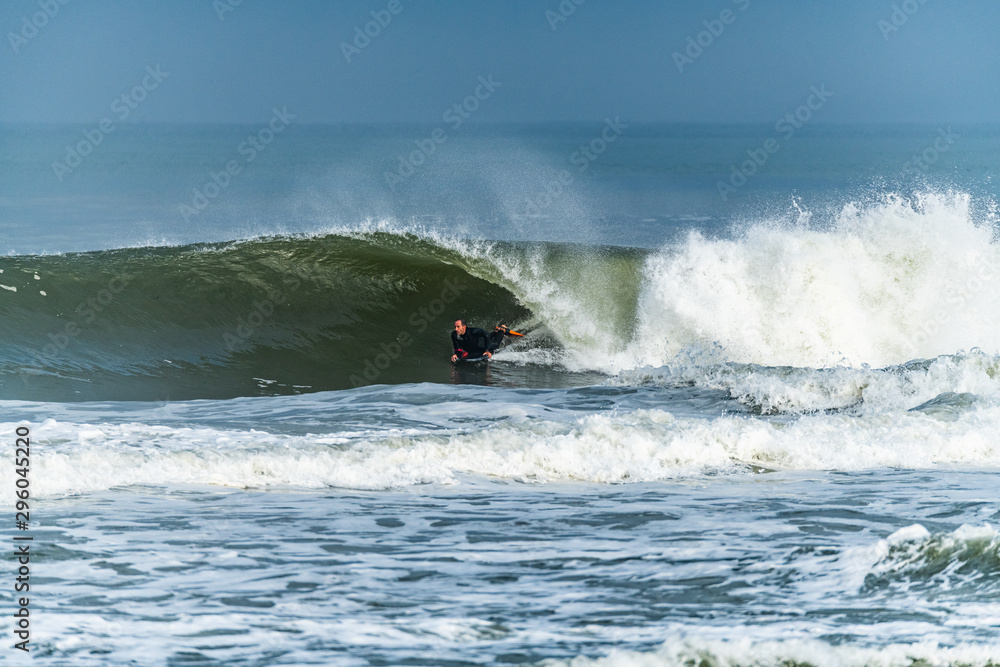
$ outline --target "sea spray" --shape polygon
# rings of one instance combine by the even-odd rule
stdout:
[[[681,247],[670,247],[648,258],[645,274],[648,278],[640,301],[634,365],[662,366],[671,362],[683,349],[720,347],[725,360],[757,364],[824,367],[841,364],[882,366],[979,347],[987,351],[1000,350],[1000,330],[994,325],[1000,314],[1000,293],[990,287],[1000,273],[1000,248],[993,241],[993,229],[972,219],[968,195],[925,195],[914,202],[894,196],[874,205],[847,204],[829,226],[795,226],[761,223],[751,226],[735,239],[707,239],[694,231]]]

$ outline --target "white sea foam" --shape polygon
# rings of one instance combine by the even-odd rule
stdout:
[[[822,367],[840,364],[882,366],[978,347],[991,351],[1000,350],[1000,330],[994,325],[1000,314],[1000,291],[993,288],[1000,271],[1000,247],[993,242],[993,227],[973,221],[968,195],[924,195],[913,202],[895,197],[873,206],[846,205],[829,228],[761,224],[749,227],[737,240],[710,240],[693,233],[681,248],[669,248],[649,259],[646,274],[650,277],[640,304],[639,340],[644,342],[636,360],[644,365],[663,366],[687,347],[719,346],[727,360],[759,364]]]
[[[889,365],[977,348],[992,352],[1000,350],[1000,329],[992,325],[1000,316],[1000,291],[991,288],[1000,273],[1000,253],[990,221],[975,221],[968,194],[926,194],[910,201],[893,195],[874,205],[847,204],[826,228],[771,220],[750,225],[733,240],[707,239],[693,232],[684,244],[668,246],[650,256],[633,277],[639,281],[638,303],[624,303],[620,281],[633,279],[618,261],[582,257],[579,264],[553,260],[542,251],[517,253],[490,242],[447,239],[436,233],[425,237],[470,259],[469,271],[506,287],[538,316],[569,353],[559,361],[574,370],[614,371],[668,365],[691,351],[704,360],[806,367]],[[365,231],[391,231],[392,225],[380,224]]]
[[[981,353],[952,355],[881,369],[842,366],[822,369],[787,367],[765,367],[756,365],[723,363],[707,364],[676,362],[661,368],[646,368],[622,372],[610,382],[614,384],[660,386],[664,387],[692,385],[726,391],[734,398],[765,413],[797,413],[848,408],[871,413],[914,409],[946,394],[966,394],[983,399],[1000,400],[1000,357]]]
[[[685,242],[664,247],[631,270],[626,259],[583,253],[577,258],[553,257],[542,248],[513,250],[502,243],[450,238],[437,232],[381,221],[333,232],[361,236],[374,233],[413,234],[461,255],[470,273],[504,286],[532,311],[567,351],[554,361],[573,370],[617,371],[669,365],[690,354],[703,361],[803,367],[886,366],[979,348],[989,353],[1000,351],[1000,290],[994,289],[1000,272],[1000,246],[994,241],[994,220],[976,220],[967,193],[928,194],[909,199],[891,195],[874,204],[849,203],[826,225],[769,220],[749,224],[733,239],[708,239],[694,231]]]
[[[934,641],[892,644],[875,648],[845,644],[836,645],[813,639],[756,640],[739,635],[753,633],[752,628],[731,628],[732,639],[702,638],[685,634],[673,637],[655,652],[612,651],[607,657],[593,659],[581,657],[566,661],[550,660],[540,663],[546,667],[686,667],[692,665],[710,665],[714,667],[759,667],[788,664],[808,664],[817,667],[848,667],[852,666],[911,667],[915,664],[943,667],[953,665],[973,667],[995,663],[1000,656],[1000,644],[964,644],[956,646],[944,646]]]
[[[33,449],[32,487],[36,495],[62,495],[130,485],[181,484],[214,484],[239,487],[290,486],[313,488],[329,486],[363,489],[382,489],[428,483],[455,483],[464,473],[537,483],[574,480],[596,483],[619,483],[675,479],[709,474],[746,472],[751,465],[777,469],[820,470],[852,470],[888,467],[913,469],[947,465],[994,467],[1000,465],[1000,444],[990,435],[1000,430],[1000,407],[977,407],[947,421],[921,412],[867,415],[807,415],[788,423],[741,417],[679,418],[660,410],[601,413],[566,419],[528,418],[521,407],[492,425],[460,430],[393,430],[359,436],[276,435],[264,432],[150,425],[141,423],[82,425],[49,420],[33,428],[33,442],[46,444]]]

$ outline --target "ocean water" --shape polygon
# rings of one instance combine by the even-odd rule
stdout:
[[[0,308],[6,343],[0,350],[0,409],[13,470],[15,429],[30,429],[30,519],[27,531],[14,527],[15,476],[0,486],[11,515],[4,538],[31,536],[31,654],[5,648],[4,662],[79,665],[1000,665],[1000,326],[998,211],[1000,128],[993,126],[805,126],[763,159],[759,149],[776,129],[764,126],[641,125],[613,118],[591,124],[461,127],[427,151],[433,126],[290,126],[253,152],[243,142],[260,127],[124,125],[88,150],[84,125],[0,127]],[[507,343],[488,365],[451,365],[449,327],[458,315],[488,329],[501,320],[527,335]],[[14,583],[0,588],[4,638],[13,646]]]

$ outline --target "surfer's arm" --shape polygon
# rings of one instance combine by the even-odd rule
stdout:
[[[453,361],[457,358],[466,356],[468,354],[462,349],[455,331],[451,332],[451,338],[453,345],[454,354],[452,359]]]
[[[461,347],[455,332],[452,332],[451,338],[452,338],[454,353],[451,358],[451,361],[454,362],[459,359],[463,359],[467,357],[468,353]]]

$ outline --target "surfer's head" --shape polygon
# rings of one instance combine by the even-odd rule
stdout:
[[[454,323],[454,327],[456,332],[460,335],[464,335],[467,327],[466,319],[462,318],[458,318]]]

